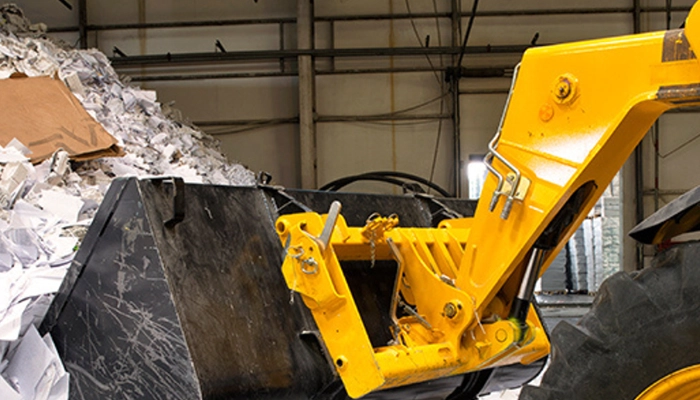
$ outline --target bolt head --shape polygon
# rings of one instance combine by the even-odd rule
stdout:
[[[558,98],[563,99],[567,97],[571,92],[571,87],[570,82],[565,77],[563,80],[558,83],[556,88],[557,96]]]
[[[454,303],[450,302],[444,306],[444,311],[443,309],[445,316],[446,316],[451,319],[455,317],[456,316],[458,311],[457,308]]]
[[[554,83],[552,91],[552,96],[555,102],[559,104],[565,104],[573,101],[577,96],[578,79],[573,75],[568,72],[557,77]]]
[[[496,339],[497,341],[502,343],[503,342],[507,339],[508,335],[506,331],[502,329],[499,329],[496,333]]]

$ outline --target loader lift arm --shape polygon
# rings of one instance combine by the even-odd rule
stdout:
[[[700,6],[694,6],[684,29],[537,48],[526,52],[516,72],[499,130],[489,146],[488,163],[489,173],[475,217],[445,221],[438,229],[398,227],[397,217],[370,218],[365,227],[346,227],[338,206],[325,216],[309,213],[281,216],[275,225],[287,252],[282,268],[289,289],[299,292],[314,316],[326,348],[350,396],[356,398],[374,391],[512,363],[529,363],[549,353],[549,343],[539,320],[529,305],[534,280],[544,271],[583,219],[655,120],[668,109],[700,103],[700,66],[693,49],[700,49]],[[398,265],[390,328],[395,339],[384,347],[372,348],[341,268],[341,260],[396,260]]]

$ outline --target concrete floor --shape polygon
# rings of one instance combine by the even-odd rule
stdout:
[[[479,397],[479,400],[518,400],[520,391],[520,389],[516,389],[512,390],[508,390],[498,393],[493,393],[485,396]],[[530,384],[536,386],[540,383],[542,375],[546,369],[546,367],[542,374],[541,374],[533,380]]]

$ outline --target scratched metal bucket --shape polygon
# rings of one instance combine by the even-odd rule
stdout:
[[[284,190],[270,187],[232,187],[183,183],[172,179],[138,180],[134,178],[114,180],[40,330],[51,333],[71,378],[71,399],[344,399],[348,398],[318,336],[314,321],[300,299],[290,303],[291,295],[280,272],[283,250],[273,226],[278,215],[309,210],[325,212],[333,200],[340,200],[349,225],[363,225],[369,214],[399,214],[402,226],[435,226],[439,220],[459,214],[472,216],[475,202],[452,199],[437,200],[422,196],[396,196]],[[372,394],[366,398],[400,399],[470,398],[476,393],[516,386],[538,374],[544,362],[525,367],[516,365]],[[342,265],[374,347],[385,345],[390,338],[388,313],[396,263],[379,261],[373,269],[359,262]]]

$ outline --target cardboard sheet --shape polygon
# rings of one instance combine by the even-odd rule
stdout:
[[[62,148],[75,160],[86,160],[100,157],[121,155],[121,150],[117,144],[117,140],[104,130],[102,126],[90,116],[61,80],[46,76],[38,77],[28,77],[17,73],[8,79],[0,80],[0,145],[6,146],[14,137],[32,151],[28,156],[34,164],[49,158],[57,149]]]

